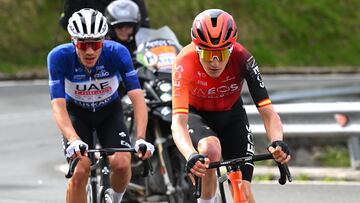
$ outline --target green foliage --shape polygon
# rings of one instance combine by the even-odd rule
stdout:
[[[350,167],[351,163],[350,162],[350,157],[348,149],[344,147],[336,146],[328,146],[324,148],[324,152],[318,155],[317,159],[323,166],[338,167]]]
[[[281,67],[294,66],[329,66],[338,67],[343,66],[360,67],[360,57],[357,56],[360,51],[360,28],[359,24],[360,14],[360,1],[354,0],[232,0],[215,0],[211,1],[189,0],[176,1],[160,0],[145,0],[148,7],[152,27],[157,28],[168,24],[174,31],[183,45],[190,42],[190,30],[193,19],[201,11],[211,8],[219,8],[227,11],[235,17],[239,31],[239,41],[254,55],[261,66]],[[29,1],[17,0],[0,0],[0,22],[2,26],[0,30],[0,73],[21,66],[46,66],[46,57],[48,52],[57,44],[69,41],[68,34],[57,24],[63,4],[63,0],[33,0]]]
[[[275,177],[271,174],[266,174],[264,175],[258,175],[253,177],[253,180],[256,181],[268,181],[275,180]]]

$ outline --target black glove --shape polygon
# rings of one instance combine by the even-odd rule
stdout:
[[[278,140],[279,141],[274,141],[267,147],[271,147],[270,146],[274,148],[277,148],[275,147],[279,146],[281,147],[283,152],[287,154],[287,156],[290,155],[290,150],[288,146],[284,141]]]
[[[191,173],[191,168],[193,168],[197,161],[199,161],[203,163],[205,162],[205,156],[197,153],[194,153],[190,155],[189,159],[188,159],[186,164],[185,169],[187,173]]]

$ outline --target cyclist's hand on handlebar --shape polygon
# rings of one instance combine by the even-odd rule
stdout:
[[[195,184],[195,182],[194,175],[200,177],[204,177],[210,162],[209,158],[206,157],[206,156],[196,153],[192,153],[194,154],[191,154],[187,161],[185,168],[185,169],[189,176],[193,184]]]
[[[138,139],[137,141],[136,139],[135,145],[135,149],[137,152],[137,156],[143,160],[145,160],[149,158],[153,155],[154,149],[155,151],[154,145],[152,145],[152,144],[148,142],[143,139]],[[140,145],[142,145],[142,144],[146,146],[146,150],[145,154],[142,153],[140,149]]]
[[[291,158],[290,154],[290,150],[288,146],[284,141],[278,140],[279,141],[274,141],[268,146],[268,150],[273,156],[275,160],[279,163],[284,164],[288,163],[288,162]]]
[[[81,140],[75,140],[70,143],[70,144],[66,149],[66,156],[69,158],[73,158],[74,156],[79,157],[77,156],[81,156],[81,152],[82,148],[85,148],[85,153],[88,149],[88,145]]]

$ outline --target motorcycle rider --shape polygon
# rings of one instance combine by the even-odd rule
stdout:
[[[135,59],[135,52],[137,48],[135,40],[135,35],[141,25],[141,17],[140,10],[137,4],[129,0],[115,0],[108,5],[105,10],[104,14],[108,21],[109,27],[108,38],[115,41],[120,43],[126,47],[127,47],[130,52],[133,59]]]
[[[65,30],[67,30],[68,19],[70,18],[73,13],[83,8],[92,8],[101,12],[102,13],[104,13],[105,9],[113,0],[65,0],[64,2],[63,11],[60,16],[59,23],[61,27]],[[131,0],[137,4],[140,10],[141,16],[141,26],[149,28],[150,26],[150,19],[148,15],[146,5],[144,0]]]

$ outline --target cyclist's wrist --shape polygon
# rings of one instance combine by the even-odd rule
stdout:
[[[136,140],[141,140],[141,139],[146,141],[146,140],[145,136],[138,136],[137,135]]]
[[[70,139],[66,139],[69,141],[67,143],[69,144],[76,140],[82,140],[78,137],[71,137]]]
[[[192,152],[188,152],[185,157],[186,160],[189,160],[191,156],[192,158],[193,155],[200,154],[196,151],[190,151]]]

